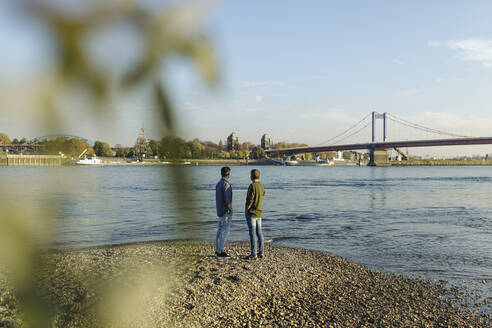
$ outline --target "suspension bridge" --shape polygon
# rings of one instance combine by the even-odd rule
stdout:
[[[388,165],[388,149],[394,149],[405,157],[406,155],[401,152],[400,148],[426,147],[445,146],[455,146],[478,145],[492,144],[492,137],[471,137],[443,131],[424,126],[395,116],[389,113],[382,113],[372,112],[360,121],[350,127],[334,137],[316,146],[310,147],[306,147],[279,149],[271,149],[264,151],[271,157],[291,156],[293,155],[307,153],[319,153],[333,151],[362,150],[367,150],[370,155],[369,166],[383,166]],[[410,140],[400,141],[388,141],[387,136],[387,122],[390,121],[420,131],[440,136],[439,139]],[[371,126],[371,142],[363,143],[349,143],[345,144],[342,142],[357,134]],[[376,120],[383,120],[383,140],[380,142],[376,142],[375,134]],[[371,116],[371,120],[367,119]],[[444,136],[449,138],[441,138]]]

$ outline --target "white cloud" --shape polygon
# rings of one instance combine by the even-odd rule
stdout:
[[[422,88],[414,88],[412,89],[404,90],[396,93],[396,96],[405,97],[412,96],[420,93],[424,91],[424,89]]]
[[[392,60],[393,63],[397,65],[404,65],[404,62],[401,60],[397,58],[396,58]]]
[[[264,98],[260,95],[256,95],[256,101],[257,103],[261,103],[263,99]]]
[[[459,52],[456,58],[466,61],[475,61],[480,62],[483,66],[488,67],[492,67],[492,40],[479,38],[472,38],[468,39],[459,40],[443,41],[433,41],[429,42],[429,46],[434,47],[445,47]]]
[[[240,87],[241,88],[247,88],[262,87],[267,86],[265,87],[276,86],[283,86],[287,85],[287,81],[281,80],[268,80],[266,81],[243,81],[236,84],[236,86]]]
[[[464,80],[462,78],[454,77],[438,77],[433,80],[437,83],[444,83],[460,81]]]

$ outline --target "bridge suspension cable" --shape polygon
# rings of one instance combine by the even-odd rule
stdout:
[[[360,124],[364,121],[369,117],[370,117],[371,113],[367,115],[362,119],[361,120],[339,134],[331,138],[316,145],[317,146],[323,145],[327,145],[332,141],[337,139],[345,134]],[[370,124],[370,122],[368,123],[360,129],[348,136],[343,139],[342,139],[338,141],[344,140],[353,135],[359,132]]]
[[[442,135],[448,136],[466,138],[470,136],[460,135],[456,134],[439,130],[431,128],[415,123],[409,121],[395,116],[389,113],[386,113],[387,117],[392,121],[421,131]]]
[[[337,140],[332,144],[335,144],[340,143],[340,142],[345,140],[357,134],[363,130],[371,124],[372,123],[371,121],[367,123],[359,129],[347,136],[341,139]]]

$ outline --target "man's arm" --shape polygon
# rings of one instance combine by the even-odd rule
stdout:
[[[228,209],[228,214],[232,215],[232,186],[231,188],[230,184],[226,183],[224,186],[224,197],[226,205]]]
[[[248,212],[252,205],[254,200],[253,194],[254,192],[252,185],[250,185],[248,189],[245,206],[245,213],[249,213]]]

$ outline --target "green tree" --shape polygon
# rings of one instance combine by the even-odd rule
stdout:
[[[229,159],[231,157],[230,153],[225,151],[221,151],[218,155],[218,158],[223,159]]]
[[[11,144],[11,141],[7,134],[3,133],[0,133],[0,144],[4,144],[3,145],[7,144]]]
[[[125,148],[118,148],[117,147],[115,156],[118,157],[127,157],[125,156],[126,154]]]
[[[97,156],[102,156],[102,142],[100,141],[95,141],[93,148],[94,151]]]
[[[261,159],[265,158],[265,150],[263,149],[259,146],[255,146],[251,152],[250,156],[251,156],[252,159]]]
[[[126,157],[127,147],[125,147],[120,144],[116,144],[114,147],[116,151],[115,152],[115,156],[118,157]]]
[[[158,154],[160,158],[165,159],[176,159],[191,158],[191,152],[188,145],[186,141],[178,137],[167,136],[161,139],[159,143],[159,147]]]
[[[148,142],[148,146],[149,150],[152,155],[158,155],[158,150],[159,146],[157,141],[152,139],[151,138]]]
[[[99,156],[104,156],[109,157],[107,156],[112,156],[112,150],[109,144],[105,142],[97,141],[96,141],[93,148],[96,155]]]
[[[250,154],[250,151],[248,150],[242,150],[238,152],[238,158],[243,159],[248,158]]]
[[[19,144],[19,140],[16,138],[15,137],[12,141],[12,144]]]
[[[205,146],[198,142],[194,141],[190,143],[191,157],[195,159],[198,158],[203,158],[203,154],[205,150]]]
[[[203,141],[205,142],[201,142],[201,143],[205,148],[203,152],[203,157],[206,158],[216,158],[219,152],[218,145],[210,141]]]
[[[137,156],[137,152],[136,154],[134,148],[129,147],[128,149],[127,147],[126,153],[125,151],[126,155],[125,157],[127,157],[131,158]]]
[[[26,144],[27,143],[27,139],[24,137],[20,140],[20,144]]]

